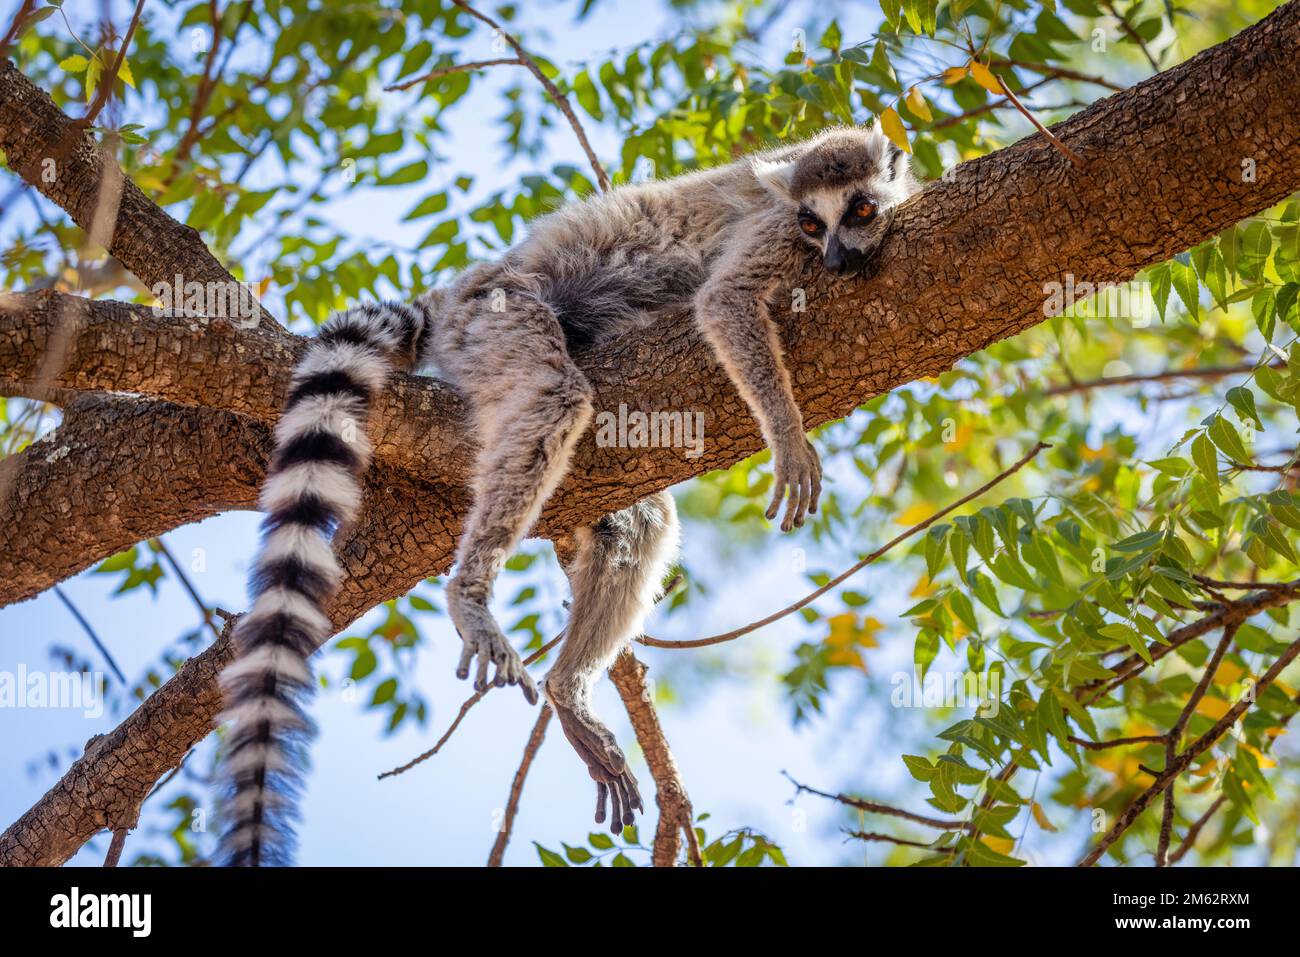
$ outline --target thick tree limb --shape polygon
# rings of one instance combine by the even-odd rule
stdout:
[[[1300,4],[1292,2],[1242,34],[1052,128],[1085,162],[1076,169],[1039,136],[960,167],[951,182],[933,184],[899,211],[873,281],[830,280],[812,267],[794,283],[806,292],[808,310],[779,317],[796,392],[810,427],[842,417],[867,399],[913,379],[942,372],[964,357],[1042,320],[1045,284],[1072,274],[1081,281],[1118,283],[1300,189],[1300,64],[1294,54],[1300,35]],[[705,417],[706,446],[699,458],[686,458],[680,449],[599,449],[589,434],[578,448],[573,475],[548,505],[541,532],[567,529],[697,474],[734,463],[760,449],[751,417],[684,316],[643,333],[579,357],[597,391],[597,410],[700,412]],[[362,524],[341,546],[350,576],[332,614],[338,625],[446,567],[462,509],[463,429],[454,397],[431,382],[405,381],[408,404],[391,423],[382,409],[376,424],[379,462],[368,484],[374,499]],[[0,862],[59,862],[107,822],[106,811],[143,792],[207,732],[215,709],[215,674],[225,645],[220,642],[190,662],[113,733],[98,741],[61,782],[0,839]],[[83,136],[52,184],[38,176],[70,121],[7,62],[0,64],[0,143],[13,167],[82,222],[93,215],[101,157]],[[111,251],[147,283],[173,279],[225,281],[229,276],[187,227],[174,224],[127,181]],[[429,450],[436,491],[392,467],[402,450]],[[289,373],[285,361],[262,369],[266,412],[251,417],[271,421]],[[251,500],[252,478],[244,489],[208,489],[202,499],[216,509]],[[210,377],[196,376],[192,404],[213,406]],[[165,386],[176,403],[192,378],[172,373]],[[1255,161],[1256,181],[1242,183],[1242,160]],[[224,410],[240,402],[233,387],[222,398]],[[114,383],[148,395],[164,388]],[[38,552],[10,560],[37,563]]]
[[[0,462],[0,605],[29,598],[107,556],[179,526],[234,508],[253,508],[270,448],[267,427],[220,410],[182,408],[165,402],[88,393],[74,398],[65,408],[61,426],[21,452]]]
[[[694,813],[682,778],[672,754],[649,693],[645,676],[648,669],[628,647],[619,656],[608,672],[623,701],[656,785],[656,798],[659,814],[652,854],[652,864],[657,867],[671,867],[676,864],[683,836],[687,840],[689,861],[698,867],[701,863],[701,855],[694,827]]]
[[[120,171],[115,159],[102,149],[91,134],[60,110],[53,100],[6,59],[0,59],[0,148],[5,151],[8,166],[64,210],[88,232],[95,223],[101,183],[121,181],[122,188],[108,250],[151,289],[158,283],[173,284],[178,274],[188,281],[224,283],[234,281],[230,273],[212,254],[197,231],[166,214]],[[106,223],[98,225],[95,232],[108,232]],[[274,324],[270,316],[262,311],[262,320]]]

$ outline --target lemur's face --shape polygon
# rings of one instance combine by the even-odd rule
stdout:
[[[793,207],[792,226],[798,229],[802,239],[820,251],[826,270],[838,275],[857,273],[875,253],[885,237],[894,207],[917,189],[903,153],[876,129],[851,128],[832,131],[812,142],[799,158],[783,163],[760,163],[754,170],[764,184]]]
[[[833,274],[857,273],[876,250],[884,236],[884,224],[881,218],[881,205],[869,183],[859,183],[840,189],[818,190],[803,197],[798,205],[797,222],[802,237],[822,253],[825,268]]]

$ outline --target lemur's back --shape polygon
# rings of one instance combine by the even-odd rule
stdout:
[[[556,311],[572,349],[620,335],[657,317],[686,310],[708,276],[712,264],[734,226],[771,203],[771,196],[758,182],[747,159],[718,168],[666,180],[626,185],[562,208],[534,222],[527,238],[495,265],[469,280],[477,287],[495,282],[528,286]]]

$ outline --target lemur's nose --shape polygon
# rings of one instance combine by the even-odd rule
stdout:
[[[827,270],[836,274],[843,274],[846,268],[845,250],[834,235],[828,238],[827,246],[824,255],[824,265]]]

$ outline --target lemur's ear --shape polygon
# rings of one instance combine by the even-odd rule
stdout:
[[[794,201],[790,189],[795,166],[794,161],[776,162],[759,158],[753,161],[752,168],[755,176],[762,185],[782,200]]]
[[[885,180],[894,181],[902,178],[908,168],[908,155],[896,144],[881,133],[881,137],[885,140],[882,164]]]

